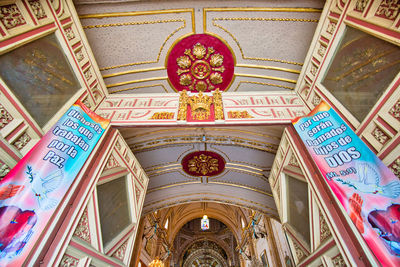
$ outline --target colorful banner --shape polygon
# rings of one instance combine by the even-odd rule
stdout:
[[[344,208],[374,254],[383,266],[400,266],[400,181],[361,140],[330,106],[323,102],[307,116],[293,119],[294,126],[328,184]]]
[[[25,260],[32,251],[39,240],[54,212],[87,159],[108,125],[109,121],[100,117],[91,111],[78,100],[26,155],[18,163],[0,183],[0,266],[22,266]]]

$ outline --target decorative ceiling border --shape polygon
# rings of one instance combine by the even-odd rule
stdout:
[[[273,139],[280,141],[280,137],[277,136],[273,136],[261,133],[253,132],[244,130],[236,129],[219,128],[207,127],[207,131],[231,131],[241,133],[254,135]],[[142,133],[144,134],[139,134],[132,136],[126,137],[126,139],[137,138],[137,137],[146,136],[153,134],[165,132],[188,131],[187,130],[195,131],[203,128],[193,128],[187,127],[185,128],[177,128],[179,129],[174,128],[170,128],[164,129],[148,132]]]
[[[240,44],[236,37],[230,32],[222,26],[216,23],[216,21],[225,20],[249,20],[272,21],[286,21],[311,22],[316,23],[320,20],[312,19],[283,18],[213,18],[212,21],[213,26],[219,28],[225,32],[234,40],[238,47],[241,53],[242,59],[277,62],[295,65],[302,66],[302,63],[294,62],[278,59],[259,58],[251,57],[246,57]],[[323,9],[311,8],[283,8],[285,7],[277,8],[259,8],[253,7],[249,8],[203,8],[203,31],[208,34],[207,25],[207,12],[269,12],[293,12],[316,13],[321,13]]]
[[[282,88],[293,90],[296,88],[294,87],[292,87],[281,85],[276,84],[268,83],[253,81],[239,81],[238,85],[237,86],[233,91],[236,92],[239,88],[242,83],[247,83],[260,85],[264,85],[277,87]]]
[[[146,64],[159,63],[161,53],[165,46],[168,40],[179,31],[187,26],[186,20],[182,19],[168,19],[166,20],[145,21],[120,23],[104,24],[83,26],[84,29],[89,29],[105,27],[113,27],[135,25],[139,25],[161,23],[181,22],[184,24],[177,28],[171,33],[167,36],[160,48],[157,56],[156,60],[130,63],[100,68],[100,72],[101,71],[119,68],[138,65]],[[134,16],[153,15],[168,14],[181,13],[185,13],[190,12],[191,16],[192,24],[192,34],[196,32],[195,29],[195,20],[194,9],[173,9],[169,10],[158,10],[148,11],[126,12],[103,13],[95,14],[88,14],[79,16],[80,20],[94,18],[100,19],[102,18],[117,17],[125,17]]]
[[[241,137],[232,137],[232,139],[226,139],[229,138],[225,136],[211,135],[207,135],[208,138],[213,138],[215,140],[209,139],[204,142],[201,137],[194,135],[178,135],[171,138],[170,136],[165,137],[163,138],[173,139],[168,142],[159,141],[164,137],[160,137],[139,142],[135,143],[134,145],[130,145],[130,147],[135,153],[152,148],[163,147],[165,146],[179,144],[198,143],[215,144],[231,146],[238,146],[247,147],[275,154],[277,150],[278,145],[272,143]],[[146,146],[145,144],[151,141],[151,145]],[[127,138],[128,144],[129,142],[129,138]],[[223,138],[225,140],[218,140]],[[227,143],[228,141],[233,143]],[[179,140],[175,138],[180,138]],[[260,146],[255,146],[258,144]]]
[[[165,202],[172,199],[176,198],[176,196],[171,197],[164,199],[148,203],[143,206],[143,212],[142,216],[143,216],[150,212],[154,212],[154,210],[158,210],[163,208],[175,206],[186,203],[200,202],[204,202],[204,201],[220,203],[233,205],[237,206],[238,205],[265,213],[269,216],[279,221],[279,217],[274,213],[277,213],[277,210],[268,206],[262,204],[251,200],[233,196],[220,194],[204,193],[192,193],[188,194],[183,194],[179,196],[183,197],[190,196],[201,195],[199,198],[185,199],[170,202],[166,204],[156,207],[154,207],[150,210],[146,212],[145,209],[146,207],[153,206],[159,203]],[[233,202],[228,200],[214,198],[202,197],[207,195],[212,196],[217,196],[229,198],[238,200],[237,202]],[[244,204],[243,202],[247,202],[252,204],[256,206],[248,205]],[[267,210],[273,211],[273,214],[267,211]]]
[[[117,83],[106,85],[107,88],[115,87],[129,84],[136,83],[147,82],[151,81],[166,80],[169,78],[167,77],[154,77],[152,78],[148,78],[136,80],[128,81]]]
[[[166,85],[164,85],[160,83],[158,84],[146,85],[133,87],[117,90],[116,90],[109,92],[109,94],[113,94],[126,91],[140,89],[144,88],[148,88],[152,87],[161,86],[167,94],[168,92],[168,91],[165,86]]]

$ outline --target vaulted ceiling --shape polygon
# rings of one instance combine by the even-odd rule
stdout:
[[[219,38],[230,50],[234,58],[234,75],[228,91],[256,91],[289,90],[294,88],[319,19],[324,1],[213,1],[111,1],[75,0],[76,7],[86,34],[108,89],[112,93],[153,93],[176,92],[175,86],[168,81],[167,60],[174,57],[170,52],[181,39],[190,35],[206,33]]]
[[[277,212],[268,181],[268,177],[283,129],[283,126],[247,126],[249,127],[175,128],[129,128],[121,129],[121,133],[146,172],[150,180],[143,209],[144,213],[182,203],[201,201],[213,201],[256,209],[277,219]],[[202,151],[198,156],[207,152],[213,152],[211,158],[205,160],[205,173],[193,167],[200,172],[186,172],[191,161],[184,161],[185,157],[197,151]],[[215,164],[218,171],[215,175],[208,177],[212,164],[212,158],[222,158],[226,166]],[[195,161],[200,161],[198,157]]]
[[[204,87],[208,91],[218,88],[229,92],[270,91],[290,91],[294,89],[324,5],[324,1],[199,1],[114,1],[74,0],[79,17],[110,94],[172,93],[184,89],[199,91]],[[122,134],[148,175],[150,180],[143,209],[144,214],[167,207],[188,203],[209,201],[251,208],[277,218],[277,212],[268,181],[269,172],[285,125],[234,127],[216,127],[138,128],[120,128]],[[225,166],[218,165],[218,173],[212,176],[203,172],[195,174],[188,172],[190,161],[185,161],[185,157],[194,152],[199,152],[197,162],[201,155],[209,153],[225,162]],[[204,155],[203,165],[211,166]]]

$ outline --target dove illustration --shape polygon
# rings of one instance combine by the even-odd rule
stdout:
[[[340,178],[336,180],[347,186],[352,187],[361,192],[371,194],[378,194],[390,198],[397,198],[400,194],[400,181],[393,181],[388,184],[384,185],[380,185],[380,176],[374,167],[367,163],[361,163],[357,169],[357,173],[359,178],[358,182],[357,180],[342,179]]]
[[[60,185],[62,181],[63,175],[62,170],[56,170],[44,178],[33,177],[31,183],[31,187],[33,192],[37,198],[40,208],[46,210],[53,208],[59,203],[56,199],[49,198],[47,194],[57,189]]]

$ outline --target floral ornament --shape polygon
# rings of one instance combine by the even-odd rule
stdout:
[[[218,175],[222,173],[225,169],[225,161],[222,156],[215,152],[209,151],[196,151],[188,154],[183,158],[181,163],[183,171],[188,174],[195,177],[200,177],[205,176],[209,177]]]
[[[189,68],[191,64],[191,61],[189,57],[187,56],[182,56],[177,59],[177,63],[180,68],[185,69]]]
[[[188,167],[189,167],[189,171],[193,172],[200,173],[203,175],[207,175],[209,173],[213,172],[218,171],[218,159],[213,158],[208,155],[202,154],[198,156],[195,156],[193,159],[189,160]]]
[[[221,84],[223,82],[223,78],[221,74],[226,70],[222,65],[224,61],[223,55],[216,53],[213,47],[207,47],[198,41],[191,49],[186,49],[183,56],[178,57],[176,61],[178,68],[176,72],[179,77],[179,85],[186,86],[188,90],[202,92],[215,89],[215,85]]]

